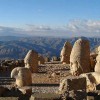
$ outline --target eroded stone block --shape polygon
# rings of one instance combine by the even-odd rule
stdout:
[[[62,100],[59,94],[51,93],[34,93],[33,95],[32,93],[30,100]]]

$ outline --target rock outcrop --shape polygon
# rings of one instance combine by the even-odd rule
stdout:
[[[38,72],[38,53],[33,50],[29,50],[29,51],[24,59],[25,67],[30,69],[32,73],[33,72]]]
[[[72,49],[72,45],[68,42],[65,42],[65,43],[62,49],[60,54],[61,60],[62,63],[65,64],[69,64],[70,62],[70,54]]]
[[[71,52],[70,59],[70,68],[72,75],[80,75],[81,73],[85,73],[90,72],[90,68],[91,70],[90,65],[90,50],[89,41],[86,39],[80,39],[82,38],[79,39],[75,42]]]

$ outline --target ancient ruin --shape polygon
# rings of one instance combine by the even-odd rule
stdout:
[[[89,41],[87,39],[83,39],[81,38],[79,39],[75,42],[71,52],[70,59],[70,68],[72,75],[80,75],[82,73],[86,73],[91,71],[90,64],[90,50]]]
[[[45,57],[45,59],[42,55],[38,55],[38,53],[33,50],[29,50],[24,60],[2,60],[1,63],[0,76],[1,74],[0,81],[0,100],[5,100],[3,99],[10,100],[59,100],[99,100],[100,96],[100,72],[99,68],[100,60],[100,46],[98,49],[98,55],[95,53],[90,53],[89,42],[88,40],[84,39],[78,39],[75,43],[73,47],[71,53],[71,47],[70,43],[66,42],[61,52],[61,57],[62,62],[54,56],[51,57],[53,58]],[[67,54],[69,53],[68,47],[70,47],[70,50],[71,54]]]
[[[38,72],[38,53],[33,50],[29,50],[29,51],[24,59],[25,67],[30,69],[32,73],[33,72]]]
[[[87,85],[87,91],[92,91],[96,90],[96,86],[100,84],[100,78],[99,80],[100,74],[100,54],[99,56],[100,52],[100,47],[98,47],[98,54],[96,58],[96,65],[93,66],[95,66],[94,69],[95,72],[91,72],[84,74],[83,74],[80,76],[86,77]]]
[[[60,54],[61,60],[62,63],[65,64],[69,64],[70,62],[70,54],[72,49],[72,45],[68,42],[65,42],[65,43],[62,49]]]

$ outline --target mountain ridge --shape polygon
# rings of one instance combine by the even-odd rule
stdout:
[[[72,46],[74,43],[79,37],[67,38],[57,38],[53,37],[55,38],[49,37],[16,37],[12,36],[14,37],[8,36],[10,37],[5,36],[7,37],[0,37],[0,59],[23,59],[28,51],[28,50],[33,49],[44,56],[48,56],[50,57],[55,56],[59,57],[60,53],[61,50],[64,44],[64,42],[68,41],[71,42]],[[90,37],[92,38],[85,37],[90,41],[90,46],[92,51],[96,46],[100,45],[100,38],[98,37]]]

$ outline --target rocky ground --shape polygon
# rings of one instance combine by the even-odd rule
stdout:
[[[62,64],[59,62],[51,62],[43,64],[42,64],[38,66],[38,73],[33,73],[32,76],[32,86],[29,87],[32,87],[32,91],[34,92],[43,93],[53,93],[57,91],[59,86],[60,80],[65,77],[69,75],[70,74],[69,71],[69,65],[67,64]],[[5,69],[2,71],[1,69],[0,78],[0,85],[2,86],[9,87],[13,86],[15,80],[11,78],[10,77],[10,73],[12,69],[10,69],[11,67],[12,66],[12,68],[16,67],[18,67],[14,65],[14,63],[15,62],[17,62],[13,60],[11,61],[2,61],[3,63],[1,67],[4,68],[5,68],[4,64],[5,65],[8,65],[6,71]],[[12,65],[13,63],[13,65],[10,66],[11,62],[13,62]],[[21,62],[23,61],[18,61]]]

